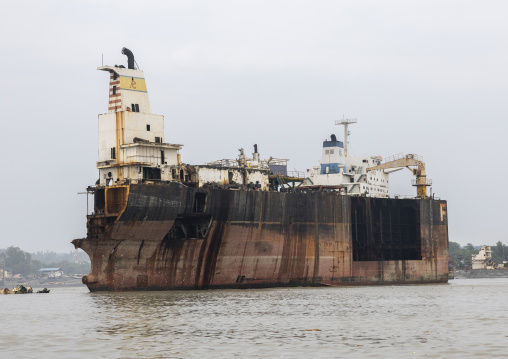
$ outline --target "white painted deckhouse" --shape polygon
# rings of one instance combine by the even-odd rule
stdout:
[[[101,66],[98,70],[110,72],[109,91],[109,104],[107,113],[99,115],[98,135],[99,143],[99,158],[97,164],[99,171],[99,182],[101,186],[107,185],[120,184],[130,181],[135,183],[143,179],[164,180],[171,180],[177,174],[169,172],[169,167],[179,165],[179,151],[183,145],[164,143],[164,117],[152,113],[148,96],[146,83],[143,71],[136,69],[129,64],[129,69],[122,66]],[[128,56],[133,54],[125,48],[122,52]]]
[[[345,129],[344,134],[344,142],[338,141],[335,135],[331,135],[331,139],[323,141],[322,154],[320,164],[308,171],[306,179],[300,187],[302,189],[307,188],[336,190],[348,195],[364,195],[372,197],[389,197],[389,184],[388,173],[394,171],[379,170],[367,171],[367,168],[381,164],[382,158],[378,156],[351,157],[348,152],[348,133],[347,125],[357,123],[356,119],[350,120],[344,119],[341,121],[337,121],[336,125],[344,125]]]

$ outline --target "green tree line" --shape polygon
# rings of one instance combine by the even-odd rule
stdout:
[[[32,259],[31,254],[23,251],[18,247],[11,246],[1,253],[0,254],[0,262],[3,262],[4,269],[14,274],[20,274],[24,276],[34,274],[38,274],[39,269],[43,267],[54,268],[61,268],[65,274],[87,274],[90,270],[90,262],[84,262],[76,263],[66,260],[55,262],[45,263],[41,263],[41,261]]]
[[[28,275],[37,272],[41,267],[41,262],[31,259],[30,253],[24,252],[20,248],[11,246],[4,251],[6,252],[0,253],[0,258],[4,264],[4,269],[14,274]]]

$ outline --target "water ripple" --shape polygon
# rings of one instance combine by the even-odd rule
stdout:
[[[52,357],[81,358],[85,356],[104,358],[245,358],[307,358],[312,357],[335,358],[361,357],[384,358],[422,358],[505,357],[508,349],[508,313],[505,303],[508,293],[508,279],[468,280],[453,280],[447,285],[327,288],[283,288],[279,289],[114,293],[90,293],[84,288],[54,288],[49,295],[0,296],[2,325],[0,336],[0,353],[4,356],[48,358]]]

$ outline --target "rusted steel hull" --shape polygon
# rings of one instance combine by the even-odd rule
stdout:
[[[91,291],[155,290],[300,286],[429,283],[440,283],[448,281],[448,233],[445,201],[413,199],[388,199],[352,197],[323,192],[307,193],[289,193],[192,188],[173,183],[163,185],[130,184],[126,208],[113,220],[104,220],[100,214],[89,216],[89,233],[87,238],[73,240],[75,246],[84,250],[90,257],[92,265],[91,272],[82,279]],[[103,224],[103,232],[94,229]]]

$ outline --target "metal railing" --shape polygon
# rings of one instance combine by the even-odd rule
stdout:
[[[293,171],[287,171],[287,177],[300,178],[304,179],[306,176],[305,177],[305,172],[301,171],[296,171],[297,170]]]
[[[402,159],[414,159],[422,162],[423,161],[423,157],[415,154],[409,154],[405,155],[401,153],[384,158],[385,159],[383,159],[385,163]]]
[[[432,179],[425,179],[425,183],[421,184],[427,186],[431,186],[432,184]],[[412,186],[416,186],[419,185],[418,180],[419,179],[412,179]]]

